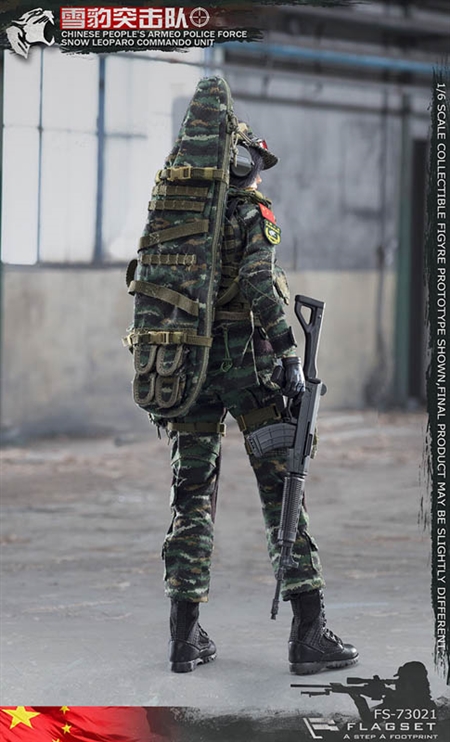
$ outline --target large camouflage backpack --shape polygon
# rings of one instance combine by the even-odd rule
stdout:
[[[215,302],[220,279],[220,250],[229,178],[230,151],[234,145],[237,125],[228,84],[220,77],[210,77],[200,81],[188,108],[175,144],[162,169],[157,173],[149,207],[149,214],[139,245],[137,260],[132,260],[127,271],[128,292],[134,296],[134,321],[124,342],[133,352],[135,372],[133,392],[135,402],[149,413],[154,422],[185,415],[199,394],[207,369]]]

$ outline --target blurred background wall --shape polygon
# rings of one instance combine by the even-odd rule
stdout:
[[[154,176],[169,151],[197,81],[206,74],[225,75],[232,90],[237,116],[246,119],[281,160],[277,167],[265,175],[261,190],[271,199],[282,233],[278,262],[287,270],[292,294],[300,292],[327,301],[319,364],[320,374],[330,388],[323,407],[420,406],[425,398],[426,334],[424,318],[423,245],[428,126],[433,65],[449,50],[449,7],[443,0],[416,2],[380,2],[333,9],[308,6],[265,7],[261,14],[266,28],[263,43],[233,43],[185,53],[128,53],[99,56],[65,55],[55,48],[33,48],[27,61],[8,51],[4,54],[2,254],[2,429],[5,440],[33,434],[119,432],[147,429],[146,416],[133,404],[130,392],[131,358],[120,342],[132,315],[132,301],[127,294],[124,275],[127,262],[134,254],[143,225]]]

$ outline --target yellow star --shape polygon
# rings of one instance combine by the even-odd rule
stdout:
[[[12,718],[10,729],[21,723],[31,728],[32,728],[31,719],[36,716],[40,715],[38,712],[28,711],[27,712],[24,706],[19,706],[14,709],[2,709],[3,712],[10,715]]]
[[[63,726],[62,729],[63,732],[66,733],[70,732],[71,726],[72,725],[67,724]]]
[[[52,742],[60,742],[59,738],[55,740],[52,740]]]
[[[66,706],[62,706],[64,707],[60,707],[60,709],[63,713],[64,715],[69,709],[70,711],[70,708]]]

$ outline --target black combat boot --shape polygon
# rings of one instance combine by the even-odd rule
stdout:
[[[207,634],[198,623],[199,611],[199,603],[184,601],[177,601],[172,599],[171,604],[170,625],[171,639],[169,643],[169,653],[170,669],[174,672],[188,672],[194,670],[197,664],[206,663],[215,659],[216,655],[216,646],[209,638]]]
[[[294,616],[292,622],[291,632],[289,640],[289,663],[291,672],[299,675],[316,673],[325,669],[340,668],[355,664],[358,659],[358,651],[350,644],[344,644],[341,639],[326,627],[326,622],[322,591],[317,589],[296,595],[291,601]]]

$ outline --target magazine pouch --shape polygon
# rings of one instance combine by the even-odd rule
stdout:
[[[133,353],[135,374],[133,386],[134,401],[150,414],[155,422],[185,415],[199,394],[207,369],[214,309],[220,278],[220,249],[223,233],[224,212],[228,188],[230,153],[237,127],[228,85],[221,77],[209,77],[200,81],[187,110],[174,146],[162,169],[158,171],[148,207],[148,217],[138,248],[138,257],[130,262],[127,272],[128,291],[134,298],[134,319],[124,343]]]

